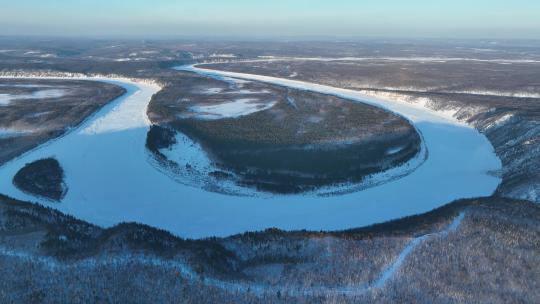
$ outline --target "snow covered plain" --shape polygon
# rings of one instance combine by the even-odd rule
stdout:
[[[357,92],[295,81],[262,76],[213,71],[190,67],[186,68],[199,73],[263,81],[281,85],[337,95],[387,108],[410,119],[422,133],[430,155],[422,166],[407,176],[366,190],[338,196],[303,196],[239,197],[220,194],[180,184],[154,168],[145,147],[146,134],[150,124],[146,116],[146,110],[151,97],[160,88],[148,84],[116,79],[98,78],[91,79],[118,84],[127,89],[127,93],[103,108],[84,123],[61,138],[50,142],[11,161],[0,167],[0,192],[18,199],[36,201],[81,219],[103,226],[111,226],[120,222],[134,221],[165,229],[183,237],[199,238],[211,236],[225,236],[237,233],[275,227],[286,229],[334,230],[358,227],[427,211],[456,199],[491,195],[501,180],[489,173],[502,167],[488,140],[474,129],[421,107],[401,102],[371,99]],[[16,172],[27,163],[46,157],[56,157],[64,168],[69,191],[61,203],[49,203],[23,193],[13,186],[11,181]]]

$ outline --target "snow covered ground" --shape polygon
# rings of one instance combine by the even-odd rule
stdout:
[[[134,221],[165,229],[183,237],[225,236],[237,233],[274,227],[285,229],[335,230],[362,226],[427,211],[456,199],[470,197],[490,195],[501,181],[488,173],[500,169],[501,164],[488,140],[474,129],[421,107],[401,102],[372,99],[356,92],[289,80],[261,76],[209,71],[192,68],[200,73],[211,73],[220,77],[240,77],[245,79],[262,81],[337,95],[387,108],[410,119],[422,133],[429,153],[428,160],[411,174],[376,187],[344,195],[323,197],[313,196],[237,197],[211,192],[181,184],[155,168],[145,147],[146,134],[149,128],[146,110],[151,97],[159,88],[149,84],[103,78],[94,79],[118,84],[127,89],[127,93],[103,108],[79,127],[61,138],[48,143],[13,160],[0,167],[0,192],[18,199],[36,201],[95,224],[109,226],[125,221]],[[12,185],[12,178],[26,163],[51,156],[55,156],[64,168],[69,191],[61,203],[49,203],[23,193]]]
[[[232,95],[253,94],[264,94],[271,93],[267,90],[258,90],[238,89],[231,92],[223,92],[223,88],[207,88],[202,91],[203,94],[213,95],[214,94],[228,94]],[[200,91],[197,93],[201,93]],[[230,79],[229,82],[230,84]],[[240,84],[242,83],[237,83]]]
[[[201,93],[210,95],[217,94],[221,93],[223,90],[222,88],[207,88],[203,90],[202,91]]]
[[[233,118],[247,115],[268,109],[274,106],[277,102],[262,102],[256,98],[240,98],[233,101],[214,105],[200,106],[194,106],[190,108],[191,112],[196,113],[198,118],[207,119],[211,119]]]
[[[0,94],[0,105],[8,105],[14,100],[38,99],[54,98],[58,98],[63,97],[66,93],[66,91],[61,89],[46,89],[42,90],[39,90],[30,94]]]
[[[32,132],[28,130],[15,129],[12,129],[0,128],[0,139],[14,137],[24,135],[30,133]]]

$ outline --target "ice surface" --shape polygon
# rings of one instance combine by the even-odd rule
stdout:
[[[333,94],[379,106],[401,114],[410,119],[422,134],[429,153],[428,159],[417,169],[409,175],[373,188],[343,195],[326,197],[301,195],[260,197],[239,197],[210,192],[181,184],[156,169],[149,161],[150,157],[145,147],[146,136],[150,124],[145,114],[151,96],[160,89],[149,84],[103,78],[93,79],[119,84],[127,89],[127,93],[103,108],[79,127],[63,137],[40,147],[0,167],[0,191],[15,198],[37,202],[101,226],[109,226],[122,222],[138,222],[168,230],[179,236],[197,238],[212,236],[225,236],[237,233],[275,227],[288,230],[304,229],[317,230],[335,230],[363,226],[431,210],[456,199],[490,195],[501,181],[487,172],[500,169],[501,164],[488,140],[474,129],[419,106],[403,102],[369,98],[357,92],[288,80],[224,72],[219,72],[220,77],[240,77]],[[50,203],[28,195],[13,187],[11,179],[26,163],[52,156],[58,159],[65,171],[67,184],[70,190],[61,203]],[[198,73],[219,73],[202,70]]]

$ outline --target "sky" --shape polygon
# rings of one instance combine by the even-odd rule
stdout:
[[[408,37],[444,38],[499,38],[540,39],[540,0],[340,0],[126,0],[0,0],[0,35],[104,36],[184,36],[265,37]]]

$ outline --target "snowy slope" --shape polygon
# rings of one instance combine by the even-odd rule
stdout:
[[[491,195],[501,179],[488,175],[488,171],[500,169],[500,162],[486,138],[473,129],[420,107],[404,103],[370,99],[366,102],[388,108],[412,120],[423,135],[430,155],[425,163],[410,175],[374,188],[340,196],[321,197],[311,196],[236,197],[209,192],[180,184],[154,168],[145,149],[145,140],[149,125],[146,110],[151,97],[159,88],[148,84],[102,78],[100,80],[116,83],[126,88],[128,93],[105,107],[78,128],[61,138],[40,147],[0,167],[0,192],[19,199],[39,201],[21,192],[12,185],[11,179],[24,164],[38,159],[52,156],[56,157],[64,168],[69,191],[61,203],[41,203],[95,224],[109,226],[125,221],[135,221],[168,230],[180,236],[196,238],[211,236],[224,236],[246,231],[268,228],[330,230],[357,227],[427,211],[458,198]],[[351,91],[266,77],[220,72],[221,76],[240,76],[247,79],[259,80],[335,94],[357,100],[365,100],[365,96]]]

